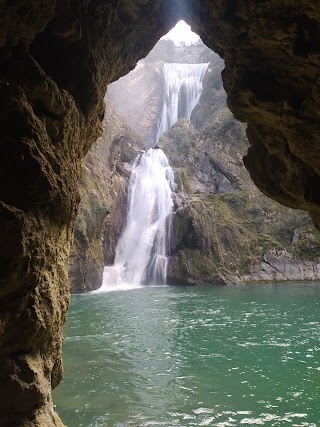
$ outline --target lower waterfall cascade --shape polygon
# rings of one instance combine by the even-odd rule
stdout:
[[[173,206],[172,193],[174,189],[174,173],[164,152],[160,149],[151,149],[138,155],[133,165],[129,183],[128,206],[126,225],[117,245],[115,258],[113,266],[106,266],[104,270],[103,283],[101,290],[108,290],[128,286],[138,286],[144,283],[161,285],[166,284],[167,266],[167,256],[169,245],[171,222],[171,217]]]

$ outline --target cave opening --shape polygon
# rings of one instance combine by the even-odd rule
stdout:
[[[78,184],[81,174],[81,160],[99,134],[99,126],[103,113],[102,101],[106,84],[124,75],[181,16],[181,3],[188,6],[182,15],[201,36],[203,41],[225,60],[223,79],[230,109],[239,120],[248,123],[247,133],[250,146],[244,162],[253,180],[266,195],[287,206],[302,209],[310,213],[314,223],[319,227],[319,89],[319,8],[310,2],[234,2],[176,1],[120,2],[110,1],[68,2],[56,1],[22,2],[6,2],[1,9],[2,24],[0,33],[1,115],[0,125],[2,154],[0,159],[1,191],[0,217],[1,223],[0,247],[1,283],[1,400],[0,423],[4,425],[30,425],[61,426],[52,403],[51,391],[62,379],[62,329],[69,303],[68,265],[70,242],[79,199]],[[250,188],[244,201],[231,192],[218,198],[210,196],[207,204],[219,202],[214,214],[225,232],[212,244],[213,237],[205,225],[212,214],[205,203],[196,201],[187,221],[182,217],[179,226],[182,233],[189,236],[175,245],[184,257],[198,244],[219,262],[224,256],[225,249],[232,246],[230,236],[240,238],[244,235],[243,223],[234,230],[229,221],[236,213],[236,220],[243,218],[243,205],[254,198]],[[291,215],[281,214],[283,224],[277,231],[277,237],[291,241],[299,256],[317,259],[318,237],[302,227],[304,218],[295,223],[293,236],[288,231],[292,224]],[[275,252],[264,259],[267,275],[275,262],[281,267],[283,257],[296,265],[266,229],[259,237],[276,246]],[[198,158],[201,168],[189,186],[200,180],[206,182],[205,170],[220,172],[224,168],[208,153]],[[263,201],[258,207],[248,202],[249,212],[273,226],[274,220]],[[190,266],[197,266],[210,275],[213,267],[202,254],[194,251]],[[224,125],[217,134],[217,152],[223,145],[223,135],[231,131],[227,113],[220,118]],[[204,125],[201,141],[204,145],[216,129],[199,117],[199,126]],[[93,188],[91,199],[92,211],[102,218],[107,212],[97,204]],[[190,126],[188,136],[191,149],[197,146],[198,134]],[[241,186],[230,173],[226,178],[234,186]],[[186,129],[183,123],[174,137],[183,136]],[[196,243],[198,226],[202,227],[201,243]],[[247,240],[243,239],[239,257],[246,251]],[[205,414],[206,408],[198,407],[195,414]],[[304,263],[298,266],[299,272],[309,265]],[[87,243],[86,236],[80,233],[78,237]],[[264,253],[263,244],[254,248]],[[119,134],[118,143],[127,137]],[[221,182],[217,180],[214,188],[219,189]],[[88,216],[88,230],[93,230]],[[177,314],[184,312],[181,307],[177,307]],[[232,259],[232,272],[237,272]],[[242,162],[239,155],[235,165]]]
[[[169,257],[168,283],[172,285],[221,285],[272,281],[305,280],[317,261],[305,258],[302,254],[306,247],[313,251],[316,237],[306,213],[291,211],[270,201],[253,186],[241,160],[248,146],[244,125],[236,121],[227,106],[227,97],[221,77],[224,64],[222,59],[196,37],[190,43],[163,37],[133,71],[108,86],[104,124],[104,134],[88,153],[84,163],[86,167],[81,186],[83,204],[76,222],[75,243],[69,276],[74,294],[98,288],[101,284],[101,232],[104,236],[104,265],[112,265],[115,260],[117,243],[125,226],[128,201],[126,191],[132,163],[140,150],[154,146],[155,142],[166,152],[174,169],[177,187]],[[103,378],[111,374],[103,363],[95,359],[93,368],[81,368],[82,360],[74,357],[78,351],[73,339],[76,330],[82,334],[77,315],[84,323],[83,312],[85,305],[75,299],[77,306],[70,316],[74,326],[67,324],[65,361],[66,369],[64,386],[56,390],[55,397],[59,412],[65,421],[72,424],[79,417],[93,417],[89,410],[81,409],[75,414],[70,407],[81,408],[81,401],[90,388],[89,381],[95,378],[96,386],[86,404],[99,414],[101,422],[122,422],[131,415],[124,411],[122,417],[111,403],[104,412],[99,406],[106,396],[112,401],[114,392],[106,389],[106,383]],[[164,64],[180,64],[188,67],[189,63],[206,65],[202,78],[204,89],[189,115],[181,106],[186,98],[183,84],[179,84],[176,120],[157,138],[164,104],[164,90],[168,72],[175,73],[174,69],[166,70]],[[125,321],[127,315],[139,320],[140,310],[137,299],[128,313],[128,307],[123,307],[117,297],[110,296],[110,300],[119,305],[122,327],[131,328]],[[145,322],[139,321],[139,333],[134,329],[133,339],[138,340],[143,351],[150,351],[149,328]],[[96,295],[96,309],[105,324],[112,320],[102,313],[104,303],[117,319],[120,315],[109,304],[108,297]],[[126,287],[123,283],[118,287],[106,287],[103,291],[141,291],[140,283]],[[101,183],[107,183],[114,205],[110,208],[110,200],[97,197],[107,194]],[[74,380],[74,368],[86,378],[81,384]],[[297,270],[310,263],[310,271],[304,270],[304,276],[297,276]],[[124,402],[124,393],[137,393],[129,389],[118,393],[118,400]],[[109,175],[99,176],[108,158]],[[83,326],[84,336],[92,334],[91,326]],[[104,373],[100,381],[94,369],[100,369]],[[92,351],[96,346],[80,341]],[[102,354],[102,347],[97,343],[96,351]],[[289,266],[299,266],[288,274]],[[115,387],[123,388],[114,377]],[[114,353],[108,354],[115,364]],[[133,360],[133,371],[138,369]],[[93,354],[85,352],[86,359]],[[88,305],[90,296],[85,296]]]

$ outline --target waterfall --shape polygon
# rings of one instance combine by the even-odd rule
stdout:
[[[174,189],[174,175],[167,158],[162,149],[151,149],[137,156],[133,166],[129,182],[128,209],[126,225],[117,245],[114,265],[105,267],[104,272],[103,284],[101,290],[111,290],[119,287],[123,289],[127,286],[134,287],[143,283],[160,284],[166,284],[167,264],[167,255],[169,246],[171,215],[173,206],[172,193]]]
[[[191,114],[194,108],[199,101],[202,91],[202,81],[209,63],[199,64],[164,63],[164,83],[163,104],[162,115],[158,126],[156,142],[158,142],[162,134],[172,126],[178,119],[183,118],[190,120]]]
[[[171,222],[171,217],[173,206],[172,193],[174,189],[174,174],[163,151],[158,148],[152,148],[137,157],[133,165],[129,182],[128,201],[128,208],[126,224],[117,245],[114,265],[104,267],[103,284],[99,291],[133,288],[145,283],[152,284],[165,284],[166,282]],[[192,111],[198,102],[202,92],[202,80],[209,64],[164,64],[164,73],[165,83],[163,99],[163,109],[157,132],[157,142],[163,133],[180,118],[190,119]]]

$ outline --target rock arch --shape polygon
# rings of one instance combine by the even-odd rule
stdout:
[[[81,160],[99,133],[99,126],[103,113],[102,99],[107,84],[128,72],[179,19],[185,19],[209,47],[225,59],[226,66],[223,76],[229,106],[237,119],[248,123],[248,135],[251,146],[244,161],[253,179],[263,192],[283,204],[308,210],[316,225],[320,226],[320,134],[319,130],[320,93],[319,76],[320,54],[320,11],[315,2],[306,1],[206,0],[146,0],[34,1],[20,0],[1,4],[0,51],[0,125],[1,145],[0,168],[1,185],[0,190],[0,256],[1,278],[0,302],[1,322],[0,424],[4,426],[55,426],[62,425],[52,406],[51,388],[58,384],[62,375],[61,350],[62,328],[69,302],[67,266],[71,234],[78,203],[77,180],[81,173]]]

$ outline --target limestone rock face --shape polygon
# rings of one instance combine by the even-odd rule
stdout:
[[[107,94],[107,98],[112,102],[116,111],[125,119],[128,124],[142,139],[146,147],[153,147],[156,141],[157,125],[162,109],[162,96],[163,81],[162,64],[160,61],[152,63],[140,60],[135,69],[129,74],[123,77],[113,84],[109,85]]]
[[[175,167],[176,179],[179,191],[176,197],[176,209],[173,220],[171,247],[168,276],[171,283],[208,284],[235,284],[247,282],[302,280],[319,280],[320,241],[315,229],[310,228],[310,221],[306,214],[282,207],[264,197],[253,184],[241,160],[248,144],[243,125],[234,120],[226,105],[226,95],[223,90],[220,75],[223,64],[217,56],[210,64],[203,83],[203,94],[191,117],[191,121],[179,120],[161,139],[159,145],[167,154],[171,163]]]
[[[264,257],[262,262],[251,269],[250,276],[245,276],[245,280],[256,281],[280,281],[295,281],[316,280],[320,280],[320,262],[303,261],[303,260],[295,258],[291,253],[285,250],[270,250]]]
[[[185,63],[192,64],[205,63],[209,63],[213,59],[214,55],[211,49],[210,49],[199,40],[199,42],[192,45],[188,46],[182,43],[180,45],[176,45],[172,40],[168,39],[162,39],[164,40],[159,40],[150,53],[145,57],[144,62],[150,63],[159,61],[163,63]]]
[[[81,200],[76,218],[74,230],[74,241],[70,255],[69,278],[72,293],[84,292],[97,289],[101,286],[104,263],[111,263],[110,259],[114,256],[115,247],[121,232],[126,210],[126,196],[127,186],[132,164],[139,151],[143,148],[142,141],[123,121],[114,111],[112,106],[107,101],[103,127],[103,134],[93,145],[85,157],[84,170],[79,183],[80,196]]]

